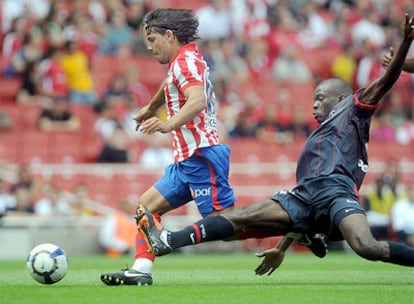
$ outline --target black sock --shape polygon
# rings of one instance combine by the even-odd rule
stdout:
[[[389,262],[395,264],[407,266],[414,266],[414,248],[410,247],[409,246],[402,243],[392,242],[393,241],[388,241],[389,246],[390,250],[390,255]]]
[[[234,234],[233,226],[228,220],[221,216],[211,216],[203,219],[179,231],[175,232],[171,232],[168,238],[169,244],[173,249],[181,247],[210,241],[221,240],[229,237]]]

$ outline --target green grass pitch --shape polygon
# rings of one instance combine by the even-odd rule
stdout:
[[[154,269],[154,286],[106,286],[101,283],[99,277],[102,272],[117,270],[132,262],[132,256],[111,259],[101,256],[69,257],[69,272],[63,280],[53,285],[43,285],[36,282],[27,274],[25,261],[0,261],[0,304],[63,304],[150,303],[154,304],[161,303],[192,303],[227,303],[287,303],[304,304],[349,303],[378,304],[387,303],[414,304],[414,269],[377,262],[366,261],[352,253],[337,253],[331,252],[323,259],[319,259],[307,253],[288,253],[282,266],[270,276],[256,276],[253,271],[260,261],[252,254],[174,254],[159,258]]]

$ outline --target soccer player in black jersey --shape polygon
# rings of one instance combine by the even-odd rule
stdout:
[[[323,233],[331,240],[345,240],[356,253],[366,259],[414,267],[414,249],[403,244],[390,241],[377,241],[372,235],[363,209],[358,200],[358,192],[368,168],[368,162],[366,146],[369,140],[369,130],[372,116],[379,105],[382,98],[391,88],[399,77],[408,51],[414,36],[414,17],[409,18],[406,14],[403,38],[385,73],[366,87],[358,90],[354,93],[347,82],[336,78],[323,81],[317,86],[314,93],[313,114],[320,125],[307,139],[298,161],[296,174],[297,186],[288,191],[280,191],[264,201],[226,211],[217,216],[209,216],[177,232],[171,232],[162,227],[144,207],[138,207],[137,212],[138,227],[146,236],[146,240],[156,255],[168,254],[174,248],[215,240],[234,238],[246,228],[268,229],[274,235],[285,235],[275,247],[257,255],[264,258],[256,270],[256,275],[271,274],[282,262],[286,250],[293,241],[292,232],[312,234]]]

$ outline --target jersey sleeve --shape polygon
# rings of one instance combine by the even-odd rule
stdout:
[[[178,58],[174,65],[173,72],[175,81],[177,86],[179,90],[183,91],[189,87],[198,85],[203,86],[204,84],[204,76],[206,67],[195,58]]]
[[[378,103],[377,105],[373,105],[365,104],[361,102],[360,102],[359,98],[364,90],[365,90],[365,88],[361,88],[357,90],[354,95],[354,103],[357,107],[361,109],[371,111],[375,111],[378,107]]]

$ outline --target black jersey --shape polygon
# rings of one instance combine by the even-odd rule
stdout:
[[[366,147],[369,140],[369,129],[372,116],[377,106],[366,105],[359,102],[360,90],[354,95],[350,95],[340,102],[331,112],[326,120],[309,136],[299,157],[296,174],[298,185],[313,179],[334,174],[339,174],[347,176],[352,179],[359,190],[368,168],[368,161]]]

